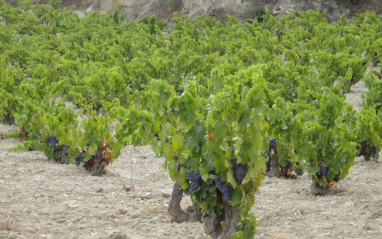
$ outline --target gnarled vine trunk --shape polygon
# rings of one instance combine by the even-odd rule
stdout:
[[[237,208],[233,206],[226,202],[224,202],[224,212],[222,215],[218,215],[214,212],[209,212],[202,220],[204,224],[204,229],[206,234],[210,235],[214,239],[229,239],[233,233],[237,231],[240,225],[240,219],[239,214]],[[224,222],[224,227],[223,229],[222,222]]]
[[[175,222],[180,223],[188,221],[193,221],[191,222],[197,221],[201,221],[201,217],[202,215],[200,211],[201,210],[196,209],[191,212],[188,213],[182,210],[180,203],[183,197],[183,190],[179,181],[175,181],[172,194],[168,208],[168,210],[170,214],[173,218]]]
[[[276,142],[270,149],[270,151],[273,151],[273,155],[272,156],[269,152],[267,165],[267,175],[271,177],[275,177],[279,178],[280,176],[280,169],[278,153]]]
[[[64,164],[70,164],[72,160],[70,158],[68,155],[67,151],[67,147],[64,145],[62,147],[61,145],[60,156],[61,161],[60,162]]]

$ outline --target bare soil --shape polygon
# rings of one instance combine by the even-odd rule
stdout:
[[[69,238],[83,239],[114,238],[166,238],[173,239],[177,238],[194,239],[208,238],[203,232],[203,223],[174,223],[167,210],[173,184],[162,164],[164,160],[155,156],[149,147],[126,147],[116,162],[107,168],[107,173],[101,177],[92,176],[84,169],[71,164],[66,165],[47,160],[43,153],[37,151],[9,152],[10,148],[15,146],[22,141],[15,139],[1,139],[0,144],[0,216],[0,239]],[[273,178],[266,178],[256,196],[256,203],[251,212],[257,216],[257,229],[256,238],[273,239],[318,238],[382,238],[382,162],[365,162],[363,158],[357,157],[348,177],[339,183],[339,187],[326,196],[313,195],[310,189],[311,184],[306,174],[296,180],[289,180]],[[347,94],[347,98],[358,110],[361,101],[360,92],[365,91],[362,81],[352,88],[352,92]],[[16,130],[14,126],[0,125],[0,133],[8,133]],[[181,203],[184,209],[192,203],[186,195]],[[123,187],[135,187],[134,191],[125,191]]]

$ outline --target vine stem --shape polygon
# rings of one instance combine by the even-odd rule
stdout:
[[[178,157],[180,160],[184,160],[183,159],[180,155],[176,153],[172,146],[165,142],[162,138],[158,132],[157,134],[162,143],[168,147],[169,148],[170,148],[174,155]]]
[[[235,157],[234,156],[234,147],[232,135],[232,125],[231,128],[230,134],[231,142],[231,148],[232,146],[231,158]]]
[[[247,125],[245,125],[244,128],[244,130],[242,138],[244,138],[246,133],[247,127]],[[241,148],[238,154],[239,155],[242,153],[243,149],[244,148]]]
[[[40,125],[43,130],[43,132],[44,130],[46,134],[49,135],[50,135],[48,131],[41,122],[42,121],[38,121],[40,120],[36,117],[38,116],[35,116],[33,113],[32,116]]]
[[[168,103],[166,106],[166,111],[170,119],[171,124],[174,129],[176,134],[178,134],[177,130],[173,123],[173,121],[170,113],[169,110]]]

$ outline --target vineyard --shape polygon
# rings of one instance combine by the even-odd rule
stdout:
[[[277,19],[267,10],[263,16],[241,23],[231,16],[224,24],[209,16],[186,20],[181,13],[175,13],[172,19],[173,28],[167,29],[167,21],[151,16],[128,22],[116,11],[110,15],[91,12],[80,18],[74,8],[60,9],[54,3],[37,5],[28,0],[20,1],[17,9],[0,0],[0,79],[1,161],[4,166],[0,189],[7,191],[7,197],[0,202],[11,214],[0,213],[4,218],[0,225],[2,231],[17,231],[10,236],[32,237],[71,238],[101,238],[115,231],[128,231],[131,238],[175,238],[186,236],[193,238],[295,238],[338,237],[343,238],[382,237],[381,165],[377,162],[382,145],[381,134],[382,72],[380,66],[382,55],[382,20],[373,12],[366,12],[348,20],[344,14],[335,25],[328,24],[324,13],[311,11],[294,13]],[[52,225],[65,224],[66,235],[55,226],[42,226],[37,220],[44,216]],[[355,87],[364,87],[356,105],[349,98]],[[357,215],[344,213],[342,219],[337,217],[344,208],[360,207]],[[20,211],[13,199],[29,206]],[[28,214],[28,224],[22,224],[22,216]],[[362,220],[362,224],[349,222],[350,218]],[[108,238],[127,238],[116,233]],[[307,224],[316,224],[307,234]],[[34,205],[36,201],[47,206],[42,208]],[[25,185],[31,189],[19,191]],[[22,160],[11,159],[22,155]],[[70,217],[76,210],[77,218]]]

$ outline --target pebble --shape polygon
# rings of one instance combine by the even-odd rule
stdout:
[[[149,199],[153,196],[152,195],[151,193],[147,193],[139,197],[143,200],[148,199]]]
[[[349,202],[345,203],[346,208],[347,207],[351,207],[355,206],[355,203],[353,202]]]
[[[50,234],[40,234],[41,239],[42,238],[53,239],[52,235]]]
[[[381,232],[379,231],[368,231],[368,233],[367,231],[368,235],[381,235]]]
[[[171,194],[167,193],[164,193],[162,194],[164,198],[170,198]]]
[[[331,229],[335,228],[335,224],[330,224],[332,225],[326,225],[321,228],[325,229]]]
[[[138,212],[134,212],[131,216],[133,218],[137,218],[141,216],[141,212],[137,211]]]
[[[127,235],[124,233],[116,232],[114,232],[107,238],[112,239],[127,239]]]
[[[128,214],[128,210],[123,208],[121,208],[121,210],[120,208],[118,212],[121,214]]]
[[[15,232],[11,232],[8,234],[8,238],[11,239],[16,239],[17,238],[17,234]]]
[[[335,205],[339,203],[335,200],[331,202],[331,205]]]
[[[331,233],[321,233],[323,234],[319,234],[318,237],[322,237],[327,238],[331,236]]]

